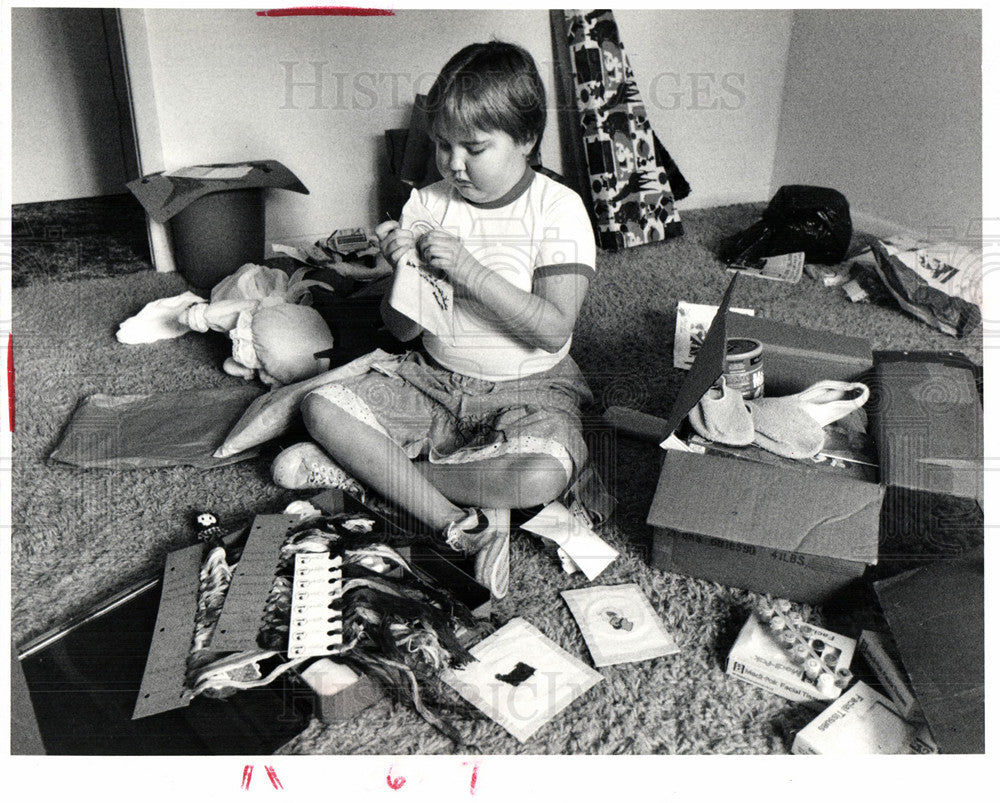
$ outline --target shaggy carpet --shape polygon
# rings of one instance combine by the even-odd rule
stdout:
[[[256,459],[215,469],[83,470],[46,462],[75,406],[83,396],[239,385],[220,370],[228,341],[221,336],[189,334],[179,339],[145,346],[123,346],[114,339],[116,326],[151,300],[183,291],[181,276],[147,273],[69,282],[30,283],[13,291],[13,317],[17,378],[17,426],[14,434],[12,536],[12,635],[18,644],[140,579],[160,572],[166,552],[191,543],[190,512],[209,508],[224,518],[278,510],[295,496],[270,484],[267,461],[276,448]],[[784,753],[796,731],[815,715],[809,710],[724,675],[725,657],[752,604],[750,593],[651,569],[647,563],[650,535],[645,520],[659,469],[658,448],[616,438],[597,459],[619,504],[615,515],[601,533],[622,555],[598,580],[602,584],[638,583],[682,648],[675,656],[599,670],[605,678],[524,745],[447,692],[442,696],[460,733],[485,753],[612,754],[645,753]],[[760,206],[740,206],[687,212],[684,236],[661,244],[599,256],[598,272],[576,330],[573,353],[592,385],[600,409],[616,403],[663,415],[684,375],[671,367],[676,302],[717,303],[729,277],[714,256],[720,238],[756,220]],[[867,336],[876,349],[959,350],[982,363],[982,331],[957,342],[894,309],[848,302],[839,289],[825,288],[805,276],[798,286],[746,279],[733,302],[779,321]],[[580,576],[567,576],[534,538],[521,532],[513,537],[511,594],[493,607],[499,623],[521,615],[574,655],[590,663],[585,644],[558,592],[587,585]],[[456,752],[455,745],[406,708],[383,701],[347,723],[329,726],[316,721],[282,750],[286,753],[426,754]],[[847,636],[881,616],[872,599],[863,595],[805,611],[814,621],[851,626]]]

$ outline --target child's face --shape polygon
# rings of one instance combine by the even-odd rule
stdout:
[[[436,162],[441,175],[466,199],[476,203],[485,203],[499,199],[512,188],[524,174],[534,143],[517,144],[508,133],[498,130],[487,132],[473,129],[469,131],[447,131],[436,140]]]

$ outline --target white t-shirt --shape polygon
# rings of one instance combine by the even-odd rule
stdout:
[[[596,246],[590,219],[578,194],[544,175],[531,171],[503,198],[488,204],[472,204],[444,181],[413,191],[401,214],[401,227],[421,233],[420,221],[430,214],[430,223],[460,237],[469,253],[486,267],[498,273],[516,287],[530,293],[536,276],[578,272],[592,275],[595,269]],[[423,346],[438,363],[453,371],[478,378],[495,381],[514,379],[543,372],[557,364],[569,351],[572,338],[555,354],[530,346],[508,333],[489,311],[468,298],[455,297],[453,342],[424,331]]]

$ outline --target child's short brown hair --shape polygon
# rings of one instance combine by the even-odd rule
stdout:
[[[494,41],[467,46],[452,57],[442,69],[428,95],[428,109],[431,131],[434,136],[440,136],[448,129],[466,131],[477,129],[483,131],[502,130],[518,144],[534,142],[533,157],[537,154],[546,120],[546,101],[544,88],[534,60],[525,49],[510,43]]]

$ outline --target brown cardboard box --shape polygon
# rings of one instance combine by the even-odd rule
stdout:
[[[878,448],[880,482],[833,474],[788,461],[774,465],[715,455],[667,450],[647,522],[654,527],[652,561],[654,567],[807,602],[821,602],[850,583],[883,556],[960,552],[982,543],[982,408],[971,365],[955,354],[886,352],[874,356],[860,339],[776,324],[727,312],[736,276],[668,417],[666,431],[673,433],[720,373],[726,337],[736,334],[757,338],[764,344],[765,394],[778,396],[798,392],[822,378],[868,381],[873,391],[868,407],[869,430]],[[926,530],[919,545],[910,533]],[[880,523],[885,543],[879,547]]]
[[[877,560],[880,509],[884,490],[879,484],[797,465],[772,465],[717,455],[667,450],[647,521],[654,528],[651,560],[654,567],[805,602],[819,602],[849,584]],[[668,416],[667,431],[674,432],[690,410],[720,375],[727,332],[732,321],[738,321],[736,331],[763,341],[766,394],[773,395],[770,378],[776,370],[784,393],[798,392],[819,379],[817,364],[828,378],[851,380],[872,367],[871,350],[862,340],[759,321],[747,330],[744,317],[726,312],[738,277],[733,278],[697,358]],[[796,366],[801,366],[802,381],[794,382]]]
[[[984,530],[983,504],[983,411],[973,365],[962,355],[951,353],[895,352],[879,355],[872,384],[873,433],[879,448],[883,484],[887,489],[883,508],[878,575],[883,577],[927,564],[943,557],[954,557],[983,545]]]
[[[869,342],[862,338],[846,336],[773,321],[766,318],[728,312],[726,318],[726,337],[743,337],[755,339],[764,344],[763,359],[765,371],[765,396],[782,396],[796,393],[823,379],[852,381],[872,366],[872,352]]]

